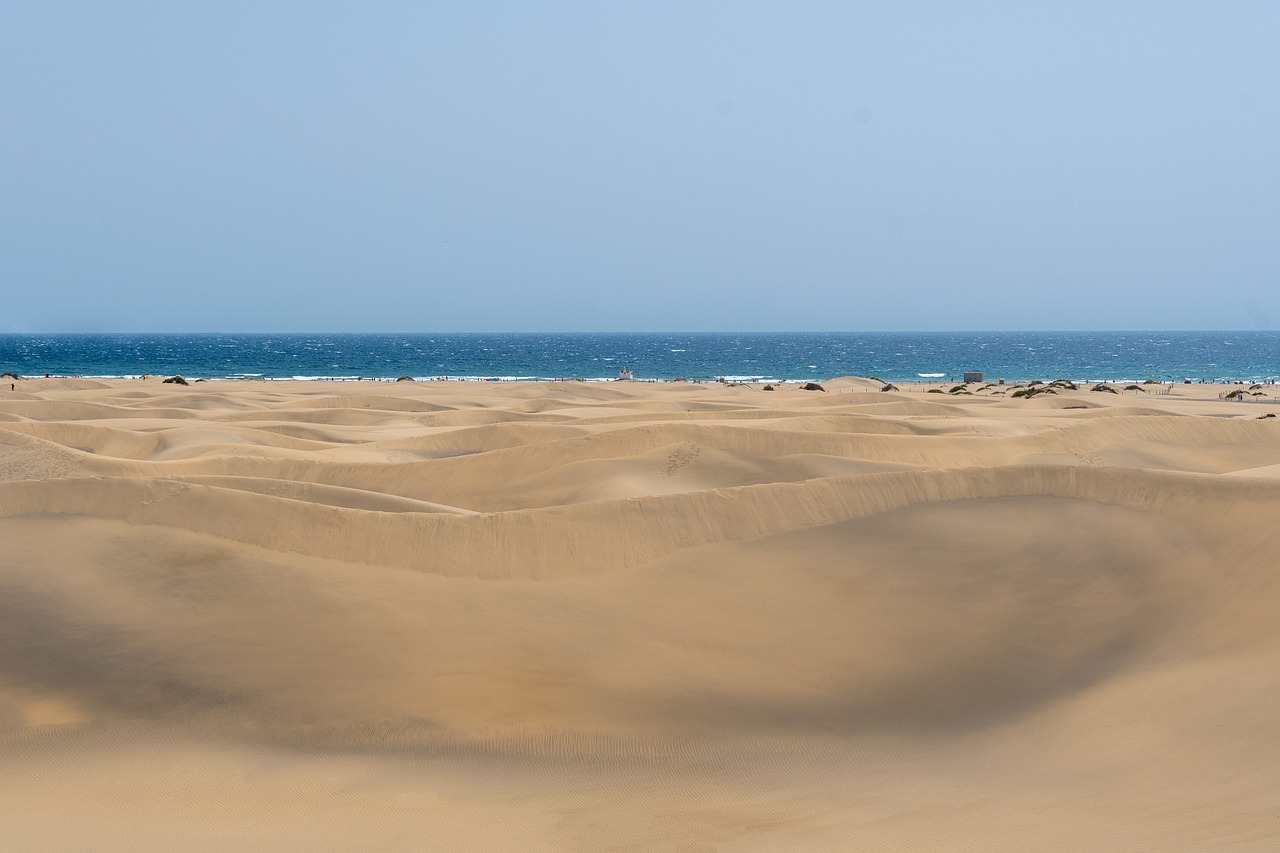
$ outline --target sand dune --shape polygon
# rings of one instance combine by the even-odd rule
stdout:
[[[697,383],[208,383],[196,394],[149,381],[26,380],[0,396],[0,838],[7,849],[870,850],[1276,849],[1280,842],[1280,621],[1280,418],[1260,419],[1276,402],[1226,403],[1210,385],[1112,395],[1069,389],[1047,399],[880,390],[881,382],[842,376],[821,392]]]

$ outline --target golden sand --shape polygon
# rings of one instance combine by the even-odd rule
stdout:
[[[1150,386],[1114,394],[1081,388],[1019,400],[998,386],[955,395],[843,377],[821,391],[686,383],[344,383],[25,380],[0,392],[0,841],[4,849],[635,851],[1280,849],[1280,417],[1274,387],[1245,403],[1220,400],[1224,386]]]

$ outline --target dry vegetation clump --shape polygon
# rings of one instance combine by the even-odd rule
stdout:
[[[415,381],[413,377],[406,375],[397,378],[397,382]]]
[[[1057,391],[1040,383],[1041,384],[1016,389],[1010,396],[1013,398],[1029,398],[1043,394],[1056,395]]]
[[[801,386],[801,390],[812,391],[825,391],[826,389],[820,384],[812,382],[808,382]]]
[[[882,392],[899,391],[898,387],[890,383],[885,383],[881,389]]]
[[[1078,386],[1070,380],[1064,379],[1057,379],[1050,383],[1049,382],[1049,387],[1064,388],[1071,390],[1077,390]]]
[[[1258,416],[1258,419],[1275,418],[1278,416],[1274,413],[1266,413],[1266,414]]]
[[[1147,379],[1141,384],[1146,385],[1159,385],[1164,383],[1157,380],[1151,379]]]
[[[176,384],[186,386],[190,384],[185,378],[180,375],[175,375],[163,380],[163,384]]]
[[[6,378],[16,380],[23,379],[20,375],[15,372],[7,372],[0,374],[0,378]]]
[[[1126,391],[1140,391],[1145,393],[1145,389],[1138,385],[1134,384],[1130,384],[1123,389]]]
[[[1104,383],[1100,383],[1093,386],[1091,390],[1097,392],[1107,392],[1115,394],[1120,393],[1112,386]]]
[[[942,390],[937,388],[929,389],[927,393],[943,394],[947,393]]]

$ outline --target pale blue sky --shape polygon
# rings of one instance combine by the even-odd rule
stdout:
[[[547,331],[1109,329],[1251,329],[1280,325],[1280,2],[491,3],[78,2],[0,2],[0,331]]]

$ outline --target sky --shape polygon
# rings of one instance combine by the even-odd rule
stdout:
[[[1280,329],[1280,3],[1266,2],[641,2],[65,2],[4,0],[0,19],[0,332],[139,331],[652,331]]]

